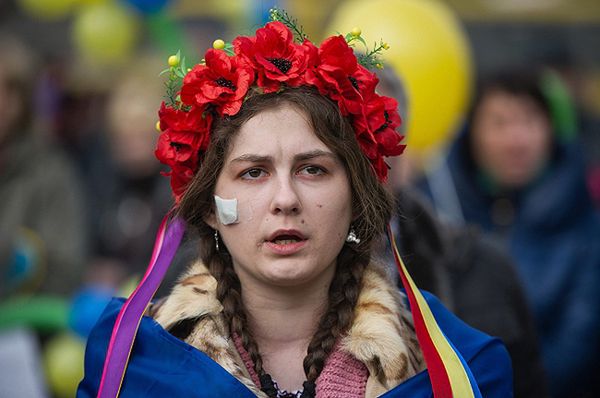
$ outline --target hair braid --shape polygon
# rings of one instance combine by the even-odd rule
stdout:
[[[336,273],[329,289],[329,299],[328,308],[320,320],[318,328],[309,345],[303,364],[307,380],[314,383],[320,374],[327,358],[333,349],[336,342],[340,335],[347,331],[354,318],[354,308],[357,302],[364,270],[368,264],[369,254],[356,252],[345,245],[338,257]]]
[[[212,247],[213,253],[209,254],[209,268],[211,273],[217,281],[217,288],[216,292],[218,300],[223,304],[223,313],[231,333],[236,333],[241,339],[242,344],[244,348],[248,353],[254,365],[254,369],[260,377],[264,372],[261,357],[258,346],[252,335],[248,327],[247,314],[241,295],[241,284],[237,275],[234,270],[228,253],[218,252]]]

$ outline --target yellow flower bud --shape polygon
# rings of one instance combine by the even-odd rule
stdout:
[[[383,65],[384,64],[378,63],[375,65],[377,69],[383,69]]]
[[[382,47],[386,50],[388,50],[390,47],[388,43],[386,42],[384,43],[383,43]]]
[[[155,125],[157,131],[162,132],[161,128],[160,121],[157,121],[156,123],[156,127]]]
[[[176,55],[171,55],[168,59],[168,63],[170,67],[177,67],[179,64],[180,60],[178,56]]]
[[[216,39],[213,43],[213,48],[216,49],[221,50],[225,48],[225,42],[221,39]]]
[[[360,28],[358,27],[354,27],[351,32],[351,35],[355,37],[359,37],[360,36],[362,32]]]

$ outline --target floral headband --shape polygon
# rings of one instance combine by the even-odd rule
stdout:
[[[231,44],[216,39],[212,48],[206,51],[204,59],[189,70],[179,53],[169,58],[169,68],[162,73],[168,73],[167,98],[160,106],[158,127],[161,132],[155,153],[160,162],[167,165],[172,169],[164,174],[171,177],[171,186],[177,204],[200,165],[201,154],[209,147],[212,123],[216,118],[238,114],[250,89],[265,93],[277,92],[287,87],[312,86],[321,94],[336,102],[342,114],[351,121],[360,148],[367,157],[380,181],[385,182],[389,168],[383,158],[400,155],[406,146],[401,143],[403,137],[396,130],[401,124],[397,101],[392,98],[378,95],[375,90],[379,80],[369,68],[382,67],[378,58],[379,52],[390,47],[382,41],[369,51],[359,29],[355,28],[350,34],[329,37],[318,47],[308,40],[301,27],[283,11],[273,8],[270,12],[271,21],[257,31],[254,37],[237,36]],[[353,47],[358,41],[368,49],[365,54],[355,55]]]

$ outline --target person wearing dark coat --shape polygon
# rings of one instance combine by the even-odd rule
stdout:
[[[548,398],[547,384],[541,361],[537,339],[532,316],[519,279],[510,258],[494,240],[485,237],[475,228],[454,227],[442,225],[435,216],[426,198],[416,190],[404,188],[397,193],[398,213],[394,226],[398,231],[396,235],[401,254],[410,273],[418,286],[435,294],[455,314],[468,324],[500,339],[505,343],[513,363],[514,391],[516,398]]]
[[[545,366],[549,377],[552,395],[556,397],[579,397],[592,396],[593,375],[600,365],[600,244],[600,221],[586,188],[583,157],[576,141],[565,141],[552,123],[551,98],[545,95],[539,77],[507,72],[482,83],[465,129],[452,146],[446,159],[437,170],[430,173],[421,185],[431,197],[439,215],[456,224],[477,224],[485,232],[499,237],[515,260],[519,276],[523,282],[527,299],[533,311]]]

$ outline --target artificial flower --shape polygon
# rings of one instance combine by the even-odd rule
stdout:
[[[212,122],[212,117],[210,113],[204,114],[200,108],[193,108],[188,111],[175,109],[167,106],[163,103],[159,111],[161,133],[158,140],[155,155],[162,163],[168,165],[172,170],[164,175],[171,176],[171,186],[176,197],[180,194],[185,185],[190,181],[199,165],[199,156],[208,146],[210,138],[210,129]]]
[[[254,80],[254,71],[250,66],[237,57],[230,57],[222,50],[209,49],[205,56],[205,64],[200,64],[196,66],[188,73],[184,79],[181,91],[181,99],[185,104],[198,106],[202,108],[208,105],[212,105],[220,115],[234,115],[238,113],[248,89]]]
[[[352,77],[356,72],[358,66],[356,57],[353,51],[342,36],[334,36],[326,39],[318,49],[318,63],[313,67],[308,69],[306,75],[306,82],[316,87],[321,94],[326,96],[337,102],[343,115],[362,113],[362,100],[358,87]]]
[[[371,164],[375,173],[378,177],[380,181],[386,183],[387,179],[388,172],[390,168],[388,164],[385,161],[383,156],[378,156],[375,160],[371,161]]]
[[[177,165],[172,167],[170,171],[161,173],[165,176],[170,177],[170,184],[176,204],[179,204],[180,200],[188,186],[190,182],[193,178],[197,170],[197,166],[195,167],[190,167],[183,165]]]
[[[278,91],[282,83],[294,87],[304,84],[304,75],[310,60],[311,46],[295,43],[293,34],[283,23],[276,21],[266,24],[264,28],[257,29],[255,37],[248,37],[240,36],[233,41],[235,52],[238,56],[244,59],[253,67],[257,74],[257,84],[265,93]]]

